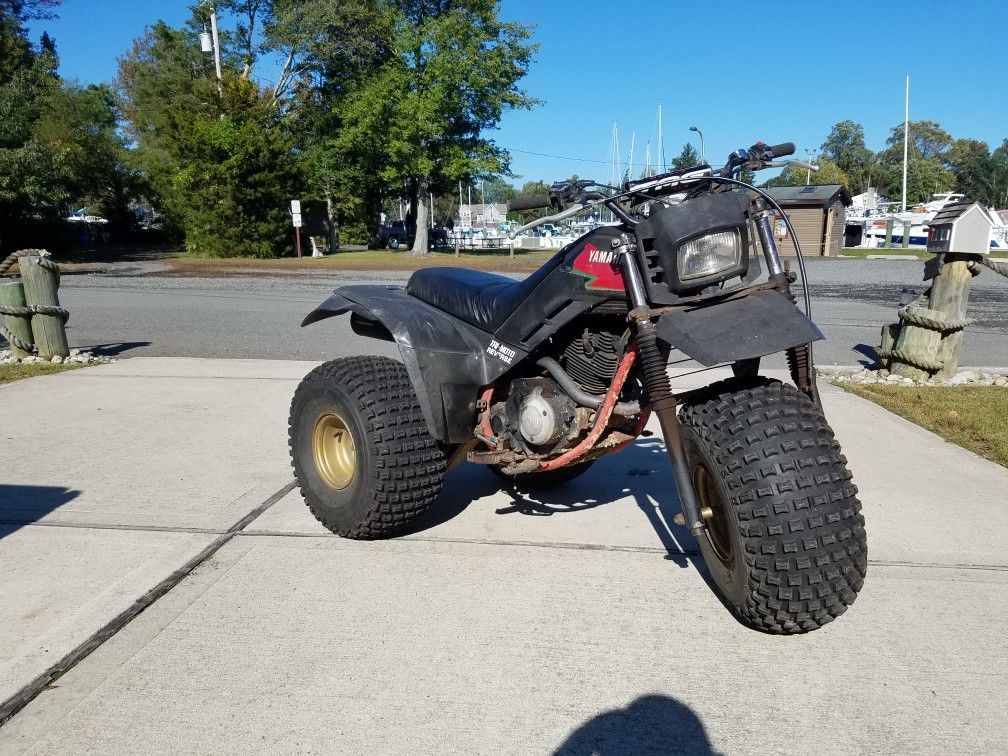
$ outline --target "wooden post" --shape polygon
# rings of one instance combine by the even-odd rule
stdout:
[[[5,305],[9,307],[25,307],[26,303],[23,285],[20,280],[0,284],[0,305]],[[31,320],[30,316],[4,315],[5,327],[18,339],[30,344],[34,343],[31,328]],[[11,343],[11,353],[14,357],[23,358],[29,356],[30,352],[26,351]]]
[[[929,309],[937,311],[948,321],[960,321],[966,318],[971,280],[973,276],[967,260],[949,258],[940,269],[931,286],[929,297]],[[944,380],[951,378],[957,373],[963,337],[963,329],[942,334],[937,351],[938,360],[944,362],[943,369],[934,377]]]
[[[59,307],[58,293],[58,272],[40,264],[40,258],[37,254],[19,258],[26,302],[31,305]],[[56,315],[36,314],[31,317],[31,328],[39,356],[48,359],[54,356],[68,357],[69,351],[63,319]]]
[[[902,249],[909,249],[911,222],[904,219],[903,224]]]
[[[900,330],[896,343],[896,351],[909,355],[928,363],[936,363],[938,359],[938,352],[941,335],[939,331],[904,322]],[[894,375],[910,378],[916,381],[926,380],[931,376],[931,372],[902,361],[894,355],[891,362],[890,372]],[[915,312],[922,316],[937,319],[941,319],[941,313],[924,308],[917,308]]]
[[[882,367],[888,369],[890,366],[891,353],[898,338],[901,326],[900,323],[893,323],[882,326],[880,345],[876,350]]]
[[[894,219],[889,217],[886,221],[885,248],[891,248],[892,244],[892,240],[894,224]]]

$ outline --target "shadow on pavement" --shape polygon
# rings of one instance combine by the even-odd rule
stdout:
[[[419,532],[447,522],[463,512],[475,500],[500,491],[512,498],[512,502],[495,510],[501,516],[519,515],[541,517],[575,513],[601,506],[631,495],[647,518],[667,553],[666,558],[684,568],[689,566],[689,557],[698,555],[695,540],[686,528],[673,522],[681,509],[662,440],[652,437],[641,438],[618,454],[600,458],[584,474],[569,482],[547,490],[534,492],[508,486],[483,466],[464,463],[448,474],[440,500],[415,525],[410,532]]]
[[[866,359],[857,360],[865,369],[877,369],[880,365],[875,347],[865,344],[858,344],[852,347],[852,351],[859,353]]]
[[[0,483],[0,538],[6,537],[23,526],[39,520],[46,515],[79,496],[81,491],[54,486],[10,485]]]
[[[661,695],[646,695],[638,698],[626,707],[601,713],[577,728],[554,752],[554,756],[608,756],[612,755],[631,756],[642,754],[714,754],[701,720],[689,707],[673,698]]]
[[[120,342],[114,343],[96,344],[86,347],[89,351],[96,355],[105,356],[117,356],[134,349],[141,349],[152,345],[151,341],[131,341],[129,342]]]

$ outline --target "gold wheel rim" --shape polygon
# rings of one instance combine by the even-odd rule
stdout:
[[[356,467],[356,450],[352,435],[346,422],[338,415],[330,413],[320,417],[316,423],[312,439],[312,451],[316,468],[326,484],[335,489],[342,490],[348,487],[354,478]]]
[[[726,566],[730,566],[732,562],[732,544],[728,514],[714,478],[703,465],[697,465],[694,469],[692,477],[707,540],[718,559]]]

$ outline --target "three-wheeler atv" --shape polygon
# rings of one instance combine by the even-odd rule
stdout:
[[[795,277],[781,262],[770,223],[789,221],[772,197],[739,179],[741,171],[781,166],[794,146],[758,144],[735,152],[719,171],[703,165],[609,188],[590,181],[557,182],[545,196],[513,200],[509,209],[551,208],[554,212],[517,230],[563,221],[585,210],[607,208],[617,223],[598,227],[560,250],[539,271],[520,281],[488,273],[440,266],[416,271],[405,286],[363,285],[343,286],[304,319],[303,326],[347,312],[356,335],[396,342],[402,361],[370,356],[342,358],[323,364],[304,377],[292,401],[289,430],[293,467],[308,507],[327,528],[346,538],[374,539],[400,534],[439,498],[446,470],[463,460],[483,465],[527,488],[558,486],[585,472],[599,457],[619,452],[639,438],[653,413],[661,425],[683,522],[696,538],[713,585],[726,605],[749,626],[776,634],[813,631],[847,610],[862,586],[868,561],[864,521],[847,462],[821,409],[810,344],[823,336],[808,316],[809,297],[799,250],[805,312],[797,308],[791,285]],[[693,391],[674,393],[667,370],[671,354],[709,367],[730,366],[733,377]],[[794,386],[759,376],[760,358],[784,351]]]

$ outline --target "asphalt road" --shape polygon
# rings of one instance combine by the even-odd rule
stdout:
[[[299,321],[337,286],[350,283],[405,282],[408,273],[287,274],[207,278],[163,276],[144,266],[126,265],[117,273],[64,276],[60,298],[72,313],[68,334],[72,345],[128,355],[321,360],[366,351],[389,353],[388,345],[364,341],[352,333],[347,318],[337,318],[303,329]],[[921,261],[815,259],[808,262],[814,318],[828,338],[817,346],[817,361],[822,365],[851,365],[872,360],[870,347],[878,343],[881,324],[894,321],[897,303],[905,286],[923,290]],[[967,332],[962,364],[972,366],[1008,366],[1008,280],[986,270],[972,282],[970,312],[976,323]]]

